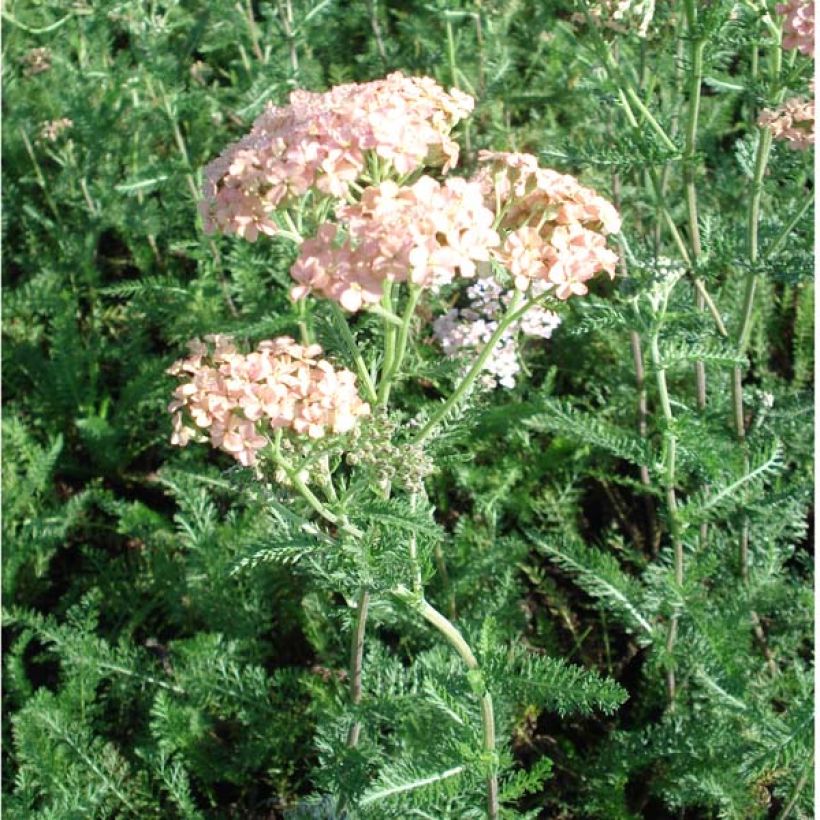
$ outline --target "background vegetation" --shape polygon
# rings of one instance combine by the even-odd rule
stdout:
[[[498,696],[503,800],[508,815],[578,818],[812,816],[811,559],[813,310],[810,159],[775,142],[760,177],[759,109],[805,90],[811,61],[786,54],[781,71],[761,3],[705,3],[696,29],[685,30],[684,3],[659,3],[649,38],[597,29],[570,3],[529,0],[327,0],[79,3],[8,3],[4,10],[3,231],[3,372],[4,814],[10,818],[334,816],[342,792],[354,817],[480,817],[480,760],[456,776],[418,786],[451,753],[467,754],[466,682],[446,649],[389,602],[374,603],[365,667],[362,746],[353,753],[342,745],[348,714],[345,673],[353,591],[348,567],[275,554],[288,498],[254,483],[209,448],[171,449],[167,368],[193,336],[222,331],[253,342],[296,327],[286,287],[292,250],[280,243],[204,237],[196,215],[200,168],[247,128],[268,102],[282,103],[290,90],[379,78],[394,68],[460,87],[477,97],[477,111],[460,135],[468,171],[480,148],[529,151],[621,203],[625,276],[566,312],[556,336],[526,353],[530,377],[513,390],[484,393],[430,445],[438,470],[426,483],[438,516],[429,528],[431,595],[476,640]],[[409,414],[450,378],[433,344],[413,350],[413,371],[398,396]],[[697,144],[685,139],[694,43],[704,42]],[[728,331],[724,339],[696,300],[694,278],[705,284]],[[624,87],[653,111],[671,147],[642,115],[631,123]],[[744,442],[737,442],[735,372],[743,379]],[[748,343],[743,338],[745,293],[756,283]],[[762,211],[750,253],[750,203],[759,195]],[[685,193],[694,183],[700,205],[693,227]],[[695,362],[705,363],[707,398],[696,392]],[[677,473],[668,481],[671,440],[677,448]],[[664,415],[660,373],[674,400]],[[668,487],[678,488],[677,511],[669,513]],[[674,653],[666,641],[672,620],[678,631]]]

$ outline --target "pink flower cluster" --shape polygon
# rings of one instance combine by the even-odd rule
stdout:
[[[482,350],[498,327],[498,321],[513,296],[513,291],[504,289],[494,278],[479,278],[467,289],[468,307],[451,309],[433,322],[434,333],[446,355],[453,357],[470,350]],[[520,369],[517,340],[518,335],[549,339],[561,320],[557,314],[539,307],[532,307],[519,320],[508,327],[485,364],[481,381],[484,386],[491,389],[500,386],[511,388],[515,386],[515,378]]]
[[[408,282],[427,288],[436,288],[453,281],[456,276],[471,278],[476,274],[476,262],[489,262],[491,249],[499,244],[499,236],[493,229],[493,213],[484,204],[481,186],[452,177],[441,184],[426,175],[410,186],[400,187],[393,182],[384,182],[363,192],[360,202],[342,207],[337,212],[344,232],[335,224],[323,223],[315,238],[304,241],[290,273],[297,284],[292,290],[292,298],[299,299],[314,291],[337,302],[349,312],[381,300],[384,282]]]
[[[458,145],[449,136],[454,125],[472,111],[474,99],[456,89],[446,92],[432,79],[425,77],[406,77],[398,71],[381,80],[363,84],[340,85],[324,93],[293,91],[288,106],[268,108],[255,122],[249,135],[230,146],[205,169],[204,197],[200,205],[206,232],[218,230],[254,241],[260,232],[273,235],[278,229],[271,215],[313,189],[324,195],[340,199],[346,195],[352,183],[364,176],[371,155],[402,176],[425,165],[442,166],[445,172],[458,162]]]
[[[561,300],[587,293],[586,282],[602,270],[614,277],[618,256],[606,245],[606,235],[620,231],[620,217],[612,205],[592,190],[581,185],[574,177],[539,167],[535,157],[527,154],[481,152],[479,159],[485,163],[474,178],[482,187],[487,204],[496,209],[506,239],[493,256],[512,273],[516,288],[524,291],[534,282],[541,282]]]
[[[229,337],[216,335],[205,337],[208,344],[195,340],[189,343],[190,357],[175,362],[167,372],[185,380],[175,391],[169,410],[174,414],[172,444],[183,446],[206,430],[212,445],[230,454],[244,466],[255,465],[258,451],[270,442],[265,433],[273,429],[288,429],[311,438],[321,438],[328,430],[338,434],[353,430],[358,417],[370,414],[369,405],[361,401],[356,390],[355,375],[347,370],[335,370],[329,362],[317,358],[322,352],[318,345],[301,346],[288,336],[260,342],[255,352],[240,354]]]
[[[787,49],[796,49],[801,53],[814,58],[814,0],[788,0],[787,2],[778,4],[776,8],[777,13],[785,17],[783,47]]]
[[[73,126],[73,121],[69,118],[61,118],[45,122],[41,126],[39,132],[39,139],[52,142],[56,142],[62,133]]]
[[[769,128],[775,138],[785,140],[790,148],[797,150],[809,150],[815,144],[815,104],[813,99],[793,98],[788,100],[776,110],[766,109],[762,112],[758,120],[759,126]]]

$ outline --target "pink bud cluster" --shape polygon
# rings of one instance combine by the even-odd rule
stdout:
[[[793,98],[788,100],[776,110],[766,109],[762,112],[758,120],[759,126],[768,128],[776,139],[785,140],[790,148],[797,150],[810,150],[815,142],[815,104],[813,99]]]
[[[73,126],[73,121],[69,118],[64,117],[57,119],[44,122],[41,126],[39,132],[39,138],[44,141],[57,142],[62,133]]]
[[[620,217],[612,205],[592,190],[581,185],[574,177],[539,167],[535,157],[527,154],[480,152],[479,159],[485,163],[474,178],[482,187],[487,205],[495,207],[505,239],[493,256],[512,274],[516,288],[524,291],[537,281],[561,300],[587,293],[586,282],[602,270],[614,277],[618,256],[606,245],[606,236],[620,230]]]
[[[313,291],[337,302],[349,312],[381,300],[384,282],[409,282],[425,288],[436,288],[453,281],[456,276],[471,278],[476,274],[476,262],[489,262],[491,249],[499,244],[499,236],[493,229],[493,213],[485,206],[480,186],[460,178],[451,178],[442,183],[423,175],[414,185],[402,187],[388,181],[366,189],[358,203],[341,207],[337,214],[344,231],[332,223],[322,224],[315,237],[304,242],[290,273],[297,284],[292,290],[292,298],[299,299]]]
[[[479,350],[485,346],[498,327],[498,322],[513,296],[513,290],[505,290],[494,278],[481,278],[467,288],[468,306],[460,309],[453,308],[433,322],[434,333],[447,356],[456,356],[466,351]],[[561,320],[557,314],[539,307],[532,307],[518,321],[511,324],[498,341],[490,357],[484,365],[484,374],[481,380],[485,386],[492,389],[499,385],[509,388],[515,387],[515,378],[520,370],[517,340],[518,335],[549,339]],[[542,289],[537,283],[536,289]]]
[[[260,342],[255,352],[241,355],[228,336],[206,336],[206,344],[197,339],[189,343],[190,356],[174,363],[167,372],[185,380],[176,390],[168,411],[174,413],[172,443],[183,447],[193,438],[203,438],[199,430],[206,431],[213,446],[230,454],[244,466],[255,465],[258,451],[270,443],[266,433],[276,429],[285,429],[316,439],[330,432],[340,434],[353,430],[358,417],[369,415],[369,405],[361,401],[356,390],[355,375],[347,370],[335,370],[329,362],[317,358],[323,350],[317,345],[301,346],[288,336]]]
[[[233,144],[205,168],[204,198],[200,205],[206,232],[218,230],[254,241],[260,232],[272,235],[278,231],[272,214],[314,189],[321,194],[339,199],[346,197],[352,183],[364,176],[371,156],[403,176],[425,165],[442,166],[445,172],[458,162],[458,145],[449,135],[456,123],[473,111],[474,99],[456,89],[446,92],[432,79],[425,77],[406,77],[398,71],[381,80],[363,84],[344,84],[322,93],[294,90],[286,107],[269,107],[254,123],[250,134]]]
[[[783,47],[787,49],[796,49],[801,53],[808,56],[814,57],[814,0],[788,0],[787,2],[778,4],[776,8],[777,13],[785,17],[784,28]]]

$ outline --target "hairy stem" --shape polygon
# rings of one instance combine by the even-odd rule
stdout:
[[[695,162],[703,69],[703,58],[706,41],[697,35],[697,15],[695,3],[691,0],[685,2],[685,12],[687,24],[687,35],[690,45],[689,107],[683,158],[684,164],[685,194],[690,238],[692,267],[696,270],[702,253],[698,216]],[[703,361],[697,360],[695,366],[697,407],[702,410],[706,408],[706,373]],[[696,308],[701,311],[704,306],[704,299],[701,291],[696,291]]]
[[[397,329],[388,317],[393,315],[392,292],[392,286],[390,282],[385,282],[385,289],[381,307],[381,314],[383,319],[384,339],[384,358],[377,396],[378,404],[382,406],[386,405],[389,397],[391,376],[394,366],[396,351],[396,335]]]
[[[759,221],[764,178],[768,164],[773,134],[766,128],[759,128],[757,145],[747,218],[746,242],[748,259],[750,264],[746,279],[737,346],[741,355],[745,352],[751,333],[758,276],[756,269],[759,255]],[[732,373],[731,386],[734,428],[738,443],[743,451],[744,470],[748,467],[748,454],[746,450],[745,416],[743,407],[742,370],[737,366]],[[743,520],[738,553],[739,573],[744,584],[748,584],[748,563],[749,529],[748,519]],[[775,25],[770,28],[774,40],[772,51],[772,79],[778,79],[782,68],[781,32]],[[785,93],[785,89],[778,94],[777,101],[781,100]]]
[[[674,420],[669,395],[665,369],[662,362],[659,346],[659,333],[655,330],[650,341],[651,358],[656,373],[658,392],[664,422],[665,476],[667,509],[674,553],[674,568],[675,582],[679,587],[683,585],[684,577],[684,561],[683,544],[680,532],[675,484],[676,476],[676,460],[677,438],[674,432]],[[670,709],[674,709],[676,696],[676,682],[673,657],[678,631],[679,612],[675,611],[671,616],[666,646],[667,651],[670,656],[670,665],[667,675],[667,692],[670,704]]]
[[[354,707],[360,703],[362,691],[362,663],[365,633],[369,602],[369,590],[363,586],[360,590],[357,607],[357,612],[355,624],[351,640],[351,651],[349,675],[350,685],[350,701]],[[356,747],[360,736],[361,724],[355,719],[348,732],[347,745],[351,748]]]
[[[458,654],[470,672],[480,672],[478,661],[460,632],[448,619],[425,600],[412,593],[405,587],[399,586],[393,591],[397,596],[415,609],[432,625],[438,630]],[[493,702],[490,694],[485,687],[480,698],[483,740],[483,748],[488,757],[491,769],[487,777],[487,815],[492,820],[496,820],[499,814],[498,785],[494,766],[495,746],[495,726]]]
[[[399,372],[405,356],[410,326],[414,315],[416,306],[423,290],[418,286],[410,285],[408,297],[404,312],[395,339],[395,347],[389,372],[385,371],[383,375],[383,380],[380,386],[382,395],[381,402],[385,405],[388,401],[392,385]]]

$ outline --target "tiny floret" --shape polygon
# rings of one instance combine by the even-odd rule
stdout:
[[[815,142],[815,105],[813,99],[793,98],[783,103],[777,110],[765,109],[761,114],[758,120],[758,125],[770,129],[774,138],[785,141],[792,150],[810,150]]]

